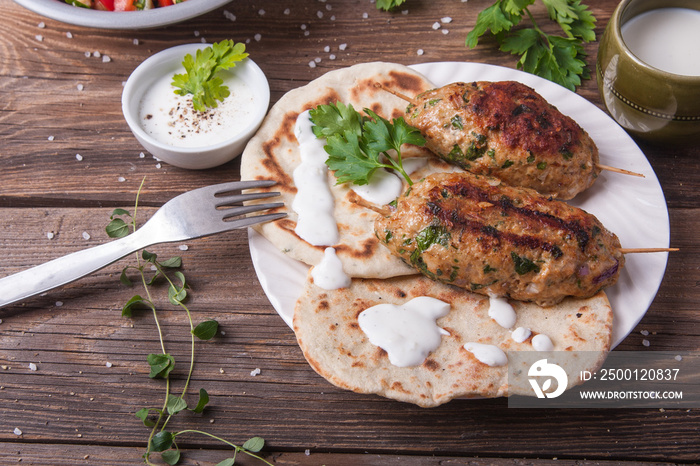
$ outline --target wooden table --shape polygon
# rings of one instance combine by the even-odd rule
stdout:
[[[37,15],[8,0],[0,0],[4,18],[0,23],[0,204],[3,227],[0,231],[0,277],[65,254],[108,241],[104,228],[114,207],[132,209],[139,184],[146,177],[140,201],[142,220],[170,197],[190,189],[239,178],[239,161],[206,171],[187,171],[156,162],[135,140],[122,117],[120,101],[123,82],[141,61],[160,50],[183,43],[224,40],[248,41],[248,51],[269,77],[273,103],[287,92],[331,70],[377,59],[405,64],[436,61],[472,61],[515,67],[515,58],[498,51],[492,38],[485,38],[474,51],[465,47],[464,38],[489,1],[409,0],[404,7],[408,14],[380,12],[368,0],[239,1],[181,24],[150,30],[105,31],[63,24]],[[189,306],[197,322],[211,317],[219,321],[223,335],[197,344],[191,400],[201,386],[212,398],[203,415],[184,413],[174,417],[170,428],[205,430],[239,445],[255,435],[267,440],[263,455],[274,464],[354,465],[443,464],[618,464],[623,461],[690,462],[700,459],[700,416],[696,410],[626,409],[508,410],[506,399],[456,400],[433,410],[339,390],[315,374],[304,359],[293,334],[275,312],[258,283],[249,254],[246,231],[237,231],[187,243],[185,252],[176,244],[151,248],[163,257],[180,255],[192,290]],[[149,432],[133,414],[142,407],[161,406],[165,382],[148,378],[147,354],[161,352],[152,314],[138,311],[131,319],[121,316],[120,307],[136,292],[118,283],[126,259],[87,278],[0,311],[0,464],[141,464]],[[661,181],[669,207],[672,244],[683,251],[670,257],[665,279],[647,315],[618,349],[692,351],[700,347],[700,251],[696,237],[700,227],[700,149],[656,146],[639,142]],[[168,351],[181,363],[173,374],[173,389],[182,389],[190,347],[186,315],[169,307],[159,287],[159,315]],[[215,464],[231,454],[223,444],[204,436],[190,435],[179,438],[184,464]],[[599,37],[617,1],[592,2]],[[601,107],[595,80],[587,80],[577,92]],[[432,26],[445,16],[454,20],[435,31]],[[592,64],[598,43],[585,46]],[[240,456],[240,464],[262,464]],[[314,68],[308,63],[318,57],[322,60]]]

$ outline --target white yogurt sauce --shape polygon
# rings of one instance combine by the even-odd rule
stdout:
[[[139,120],[144,131],[158,141],[171,146],[192,148],[210,146],[232,138],[238,134],[248,123],[255,110],[255,96],[247,83],[233,72],[228,71],[220,73],[231,94],[214,108],[201,113],[193,109],[191,95],[181,96],[174,93],[175,88],[171,84],[173,75],[166,75],[156,80],[145,93],[139,105]],[[184,73],[184,68],[177,72]]]
[[[392,172],[382,169],[378,169],[372,174],[367,185],[353,186],[352,188],[358,195],[367,201],[377,205],[385,205],[395,200],[402,193],[403,187],[402,179]]]
[[[358,322],[360,327],[372,344],[380,347],[387,352],[391,364],[400,367],[420,366],[430,353],[438,348],[441,342],[441,336],[450,334],[436,324],[436,320],[448,314],[451,305],[435,298],[421,296],[414,298],[402,305],[380,304],[369,308],[358,315]]]
[[[523,327],[518,327],[511,333],[511,337],[514,341],[518,343],[522,343],[526,341],[530,336],[532,332],[529,328]]]
[[[301,163],[293,172],[294,181],[297,191],[291,208],[298,214],[297,225],[294,232],[302,239],[315,246],[331,246],[337,243],[339,239],[337,224],[334,215],[335,202],[328,183],[328,169],[325,163],[328,156],[324,149],[325,139],[316,137],[312,130],[312,125],[308,110],[299,115],[296,121],[294,132],[300,146]]]
[[[532,339],[532,344],[533,348],[537,351],[552,351],[554,348],[553,342],[551,340],[547,335],[543,334],[537,334]]]
[[[474,342],[469,342],[464,345],[464,349],[472,353],[476,359],[485,364],[492,367],[496,367],[506,365],[508,361],[506,354],[501,349],[494,345],[484,344]]]
[[[621,29],[623,40],[632,53],[647,64],[664,71],[681,75],[700,76],[700,55],[697,49],[697,45],[700,41],[700,11],[688,8],[659,8],[638,15],[626,22]]]
[[[489,305],[488,316],[490,317],[503,328],[508,329],[513,328],[516,322],[517,316],[515,311],[506,298],[491,296],[489,299]]]
[[[336,249],[329,247],[324,250],[324,259],[310,271],[315,285],[327,290],[332,290],[349,287],[351,283],[351,279],[343,270],[342,264],[336,253]]]

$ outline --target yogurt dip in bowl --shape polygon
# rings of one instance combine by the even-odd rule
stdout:
[[[197,50],[207,48],[210,44],[186,44],[164,50],[148,58],[135,69],[127,80],[122,95],[122,108],[125,119],[135,137],[147,151],[159,159],[174,166],[189,169],[207,169],[226,163],[241,154],[248,141],[258,129],[267,111],[270,98],[269,84],[262,70],[248,57],[238,62],[235,67],[217,72],[231,93],[214,108],[208,108],[203,113],[194,109],[191,94],[183,96],[175,94],[176,87],[171,84],[174,75],[184,73],[183,60],[187,54],[195,56]]]

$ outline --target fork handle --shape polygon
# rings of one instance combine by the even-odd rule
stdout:
[[[0,308],[13,303],[74,281],[98,270],[138,250],[155,243],[147,241],[148,235],[138,234],[139,230],[125,237],[90,248],[78,251],[34,267],[0,279]]]

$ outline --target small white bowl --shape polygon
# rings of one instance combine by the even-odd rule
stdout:
[[[181,45],[164,50],[148,58],[133,71],[125,84],[122,95],[122,108],[125,119],[135,137],[147,151],[159,159],[174,166],[187,169],[205,169],[215,167],[231,160],[241,154],[248,141],[258,129],[267,112],[270,98],[269,84],[262,70],[249,58],[243,60],[230,70],[239,78],[243,80],[253,93],[254,99],[254,109],[253,113],[236,135],[229,139],[213,145],[201,147],[181,147],[161,142],[145,131],[141,123],[139,115],[141,101],[144,95],[155,82],[167,75],[171,76],[182,71],[182,62],[186,54],[195,55],[196,51],[211,45],[198,43]]]

